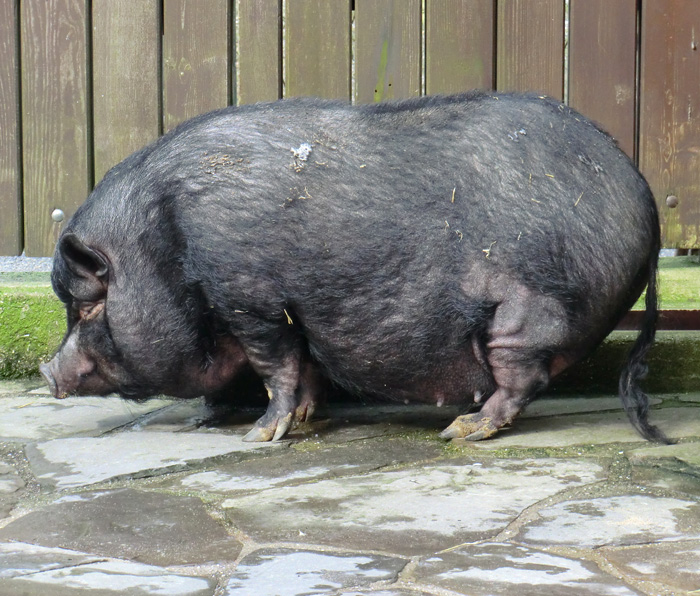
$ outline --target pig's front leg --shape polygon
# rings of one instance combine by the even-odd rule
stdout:
[[[270,401],[265,413],[245,436],[243,441],[256,442],[279,440],[290,429],[294,421],[298,407],[297,391],[300,375],[300,361],[297,354],[289,354],[280,362],[275,364],[267,363],[261,366],[259,360],[257,366],[252,358],[253,367],[262,376]]]
[[[270,401],[266,412],[245,436],[244,441],[265,441],[278,440],[283,437],[295,422],[307,420],[316,404],[315,373],[305,361],[302,338],[285,310],[285,318],[280,321],[261,320],[248,315],[244,320],[242,316],[237,321],[240,326],[236,334],[240,341],[251,365],[264,382]]]
[[[316,366],[308,360],[299,361],[290,359],[279,369],[278,373],[265,382],[270,400],[267,411],[256,423],[243,440],[248,442],[276,440],[281,439],[295,423],[309,421],[324,393],[324,382]],[[294,384],[295,373],[298,381]]]
[[[301,366],[299,385],[297,392],[297,399],[298,403],[294,418],[296,422],[302,422],[309,421],[312,417],[317,405],[325,399],[325,393],[326,383],[319,371],[318,367],[307,358],[302,361]]]

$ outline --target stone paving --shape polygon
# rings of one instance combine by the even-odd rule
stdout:
[[[483,443],[443,442],[436,436],[458,412],[451,408],[380,405],[333,406],[277,444],[249,444],[240,440],[260,412],[211,410],[202,400],[178,401],[161,398],[137,404],[110,397],[52,400],[38,381],[0,382],[0,596],[77,595],[328,596],[647,595],[700,594],[700,394],[655,395],[651,418],[679,442],[662,447],[639,440],[612,396],[542,398],[512,428]]]

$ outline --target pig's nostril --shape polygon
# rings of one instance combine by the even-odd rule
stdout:
[[[47,363],[43,363],[45,364],[41,364],[39,368],[41,373],[48,385],[51,392],[54,397],[58,397],[58,387],[56,382],[51,372],[50,367]]]

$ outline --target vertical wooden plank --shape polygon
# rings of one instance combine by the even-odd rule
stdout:
[[[237,0],[238,35],[237,40],[238,78],[238,89],[237,100],[239,104],[276,100],[282,96],[282,0]]]
[[[639,164],[656,197],[660,209],[664,246],[682,248],[700,248],[700,7],[697,0],[644,0],[642,11],[642,32]],[[675,209],[668,208],[666,200],[668,196],[677,197],[678,205]]]
[[[355,0],[355,36],[356,42],[355,75],[356,79],[355,100],[359,103],[375,102],[387,99],[412,97],[420,95],[421,89],[421,0],[387,0],[380,2],[373,0]]]
[[[19,108],[17,49],[18,39],[17,31],[18,19],[16,4],[13,0],[0,0],[0,255],[18,255],[22,251],[20,183],[19,139],[19,128],[18,124]]]
[[[25,250],[29,256],[51,255],[62,224],[55,224],[50,217],[54,208],[61,208],[68,218],[86,196],[89,183],[88,154],[87,81],[86,67],[87,57],[87,17],[85,0],[27,0],[21,3],[22,61],[22,95]]]
[[[286,23],[285,96],[311,95],[320,97],[349,99],[351,87],[351,60],[350,56],[351,42],[351,5],[350,0],[290,0],[286,2],[285,17]]]
[[[630,157],[634,158],[636,94],[635,86],[636,70],[636,0],[571,0],[570,11],[569,80],[569,104],[597,122],[617,139],[621,147]]]
[[[502,90],[533,91],[543,93],[558,99],[563,99],[564,0],[498,0],[497,35],[497,89]]]
[[[160,128],[159,106],[160,96],[160,84],[159,61],[160,45],[159,0],[93,0],[93,57],[95,172],[97,182],[109,168],[143,145],[157,138]]]
[[[427,0],[426,11],[426,90],[427,94],[438,93],[452,93],[476,88],[489,89],[494,88],[494,0]]]
[[[187,118],[228,105],[229,97],[229,75],[233,72],[229,67],[229,4],[227,0],[165,0],[163,10],[163,127],[166,132]]]

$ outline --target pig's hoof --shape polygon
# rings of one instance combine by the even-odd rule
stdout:
[[[490,417],[483,417],[478,413],[459,416],[438,436],[444,439],[462,438],[472,441],[476,441],[486,439],[491,437],[497,433],[499,429],[493,423]]]
[[[294,422],[307,422],[311,420],[313,413],[315,409],[315,404],[311,402],[303,403],[296,409],[294,417]]]
[[[245,442],[261,442],[276,441],[282,438],[290,428],[292,422],[293,414],[291,413],[281,419],[275,418],[268,422],[265,421],[265,415],[255,425],[242,439]]]

